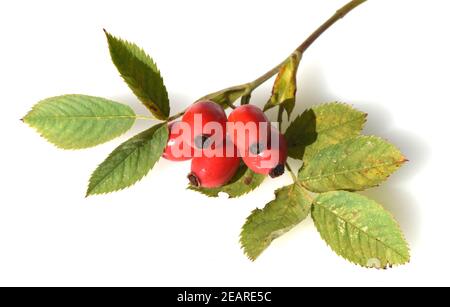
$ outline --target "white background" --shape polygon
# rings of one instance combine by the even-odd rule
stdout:
[[[184,286],[443,285],[450,285],[449,248],[450,222],[449,179],[450,43],[449,0],[386,0],[368,1],[337,24],[309,49],[301,64],[297,113],[314,104],[337,100],[350,103],[369,114],[365,133],[380,135],[398,145],[410,162],[381,186],[365,193],[381,203],[397,217],[411,246],[413,259],[409,265],[386,271],[367,270],[355,266],[336,256],[319,237],[310,218],[276,242],[254,263],[245,258],[238,243],[240,228],[250,211],[271,201],[274,188],[289,184],[289,176],[267,181],[256,192],[236,200],[210,199],[185,189],[189,163],[178,164],[161,161],[146,179],[124,192],[84,199],[86,184],[92,170],[120,143],[147,126],[149,122],[140,122],[124,137],[93,149],[81,151],[62,151],[47,143],[19,120],[39,99],[62,94],[79,93],[106,97],[129,104],[140,114],[147,113],[122,81],[110,60],[102,28],[139,44],[157,61],[169,90],[173,111],[179,111],[204,94],[257,77],[286,57],[306,36],[343,4],[346,0],[208,1],[18,1],[0,2],[0,100],[1,104],[0,197],[0,285]],[[268,97],[271,85],[267,83],[255,95],[254,103],[262,105]]]

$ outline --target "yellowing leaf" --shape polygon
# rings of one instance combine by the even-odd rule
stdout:
[[[326,242],[337,254],[354,263],[366,267],[385,268],[389,266],[405,264],[410,260],[409,248],[397,223],[390,214],[374,201],[358,194],[342,191],[321,194],[314,200],[312,215],[314,222],[321,236]]]
[[[299,173],[299,179],[304,187],[313,192],[324,192],[338,190],[348,190],[355,191],[377,186],[401,166],[406,160],[399,150],[393,145],[380,138],[372,136],[360,136],[343,141],[342,143],[327,147],[320,151],[306,163]]]
[[[336,144],[346,139],[359,135],[366,121],[366,114],[357,110],[346,104],[338,103],[328,103],[319,105],[307,110],[294,120],[285,132],[285,136],[287,140],[289,149],[289,156],[307,161],[319,151],[328,146]]]
[[[268,110],[276,106],[281,106],[287,113],[289,118],[295,106],[295,100],[297,89],[297,81],[296,77],[298,68],[301,58],[300,54],[294,53],[281,68],[276,78],[272,91],[272,95],[270,99],[266,104],[264,108],[264,111]]]

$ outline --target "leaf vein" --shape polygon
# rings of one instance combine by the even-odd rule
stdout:
[[[340,216],[336,213],[330,209],[327,208],[319,203],[316,202],[315,205],[318,206],[328,212],[332,215],[336,217],[336,219],[340,219],[347,223],[359,231],[363,233],[368,237],[375,241],[375,242],[379,242],[380,244],[386,248],[391,250],[396,253],[399,257],[407,261],[408,259],[404,257],[401,253],[394,248],[391,247],[387,245],[379,239],[375,237],[370,234],[346,219]]]

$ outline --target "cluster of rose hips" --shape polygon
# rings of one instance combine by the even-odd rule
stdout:
[[[277,129],[272,126],[263,111],[256,106],[248,104],[237,107],[227,116],[223,108],[214,102],[205,100],[197,102],[188,108],[180,121],[172,122],[169,126],[169,139],[163,154],[164,158],[173,161],[182,161],[191,160],[191,173],[187,176],[193,186],[208,188],[215,188],[227,184],[233,177],[237,171],[242,161],[254,172],[258,174],[268,175],[274,178],[284,173],[287,156],[287,144],[284,137]]]

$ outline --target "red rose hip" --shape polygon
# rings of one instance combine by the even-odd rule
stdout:
[[[192,159],[194,155],[194,149],[184,142],[183,135],[184,131],[183,130],[183,125],[181,121],[176,121],[169,124],[169,135],[167,144],[162,156],[166,159],[172,161],[186,161]]]
[[[217,149],[208,148],[203,150],[203,155],[200,157],[193,157],[191,164],[191,173],[187,176],[190,182],[194,187],[215,188],[223,186],[231,180],[239,168],[240,162],[235,146],[228,140],[225,145]]]
[[[271,132],[272,138],[270,139],[269,146],[261,151],[260,153],[256,154],[248,152],[246,154],[242,154],[242,158],[244,162],[250,169],[256,173],[261,174],[268,175],[274,178],[280,176],[284,173],[285,169],[285,165],[287,158],[287,149],[288,151],[287,143],[283,135],[276,129],[272,127]]]
[[[203,148],[214,142],[222,142],[225,138],[227,117],[222,107],[212,101],[204,100],[206,101],[200,101],[195,103],[188,108],[182,118],[182,121],[191,127],[191,133],[186,135],[185,141],[191,146],[198,149]]]
[[[227,129],[229,135],[232,141],[240,151],[242,155],[246,155],[249,151],[255,154],[257,154],[267,147],[268,140],[270,139],[271,126],[269,120],[261,109],[253,105],[248,104],[248,105],[239,106],[231,112],[228,118],[229,123]]]

